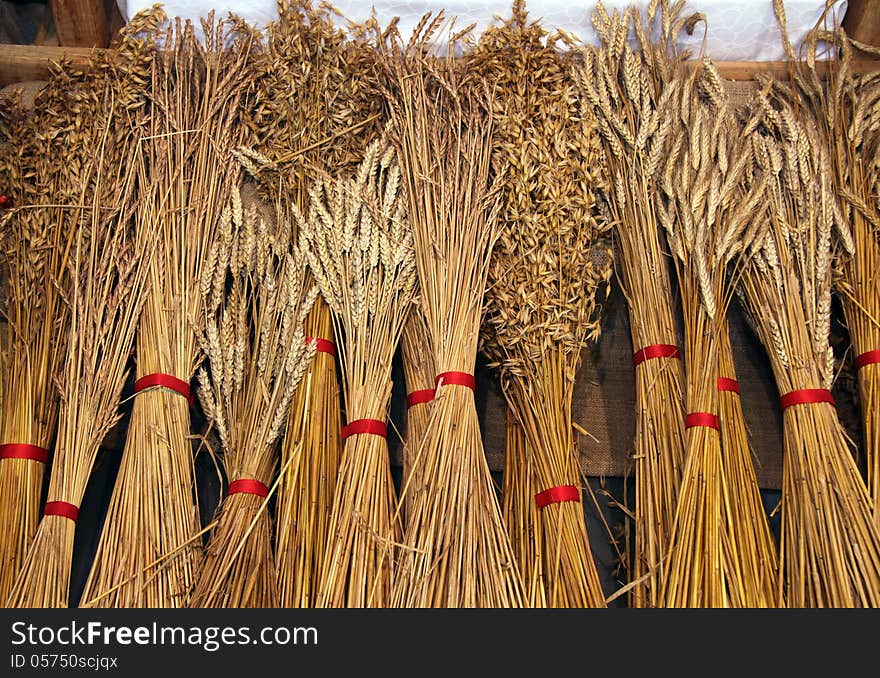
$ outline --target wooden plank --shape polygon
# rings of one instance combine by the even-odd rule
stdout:
[[[880,0],[849,0],[845,17],[842,23],[848,35],[860,42],[875,46],[880,47]]]
[[[58,62],[65,58],[69,60],[74,66],[84,66],[88,63],[88,59],[93,50],[89,48],[79,47],[68,47],[0,44],[0,87],[19,82],[45,79],[48,75],[50,62]]]
[[[90,47],[96,46],[105,48],[109,43],[109,33],[106,13],[103,0],[50,0],[50,5],[53,13],[57,35],[62,46]]]
[[[766,62],[746,61],[719,61],[716,65],[722,78],[729,80],[745,81],[752,80],[760,73],[768,73],[779,79],[785,79],[788,75],[788,63],[783,61]],[[853,59],[852,68],[855,73],[862,73],[880,70],[880,59]],[[817,62],[817,69],[820,74],[824,74],[825,68],[824,62]]]

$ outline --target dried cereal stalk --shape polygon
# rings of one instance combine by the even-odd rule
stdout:
[[[628,307],[636,377],[636,433],[633,456],[635,467],[635,551],[631,575],[630,606],[655,607],[661,604],[661,567],[667,558],[684,458],[684,373],[680,359],[668,259],[661,242],[660,223],[652,198],[657,190],[661,164],[671,126],[659,113],[663,96],[676,64],[688,55],[677,53],[674,40],[691,17],[681,16],[682,5],[661,0],[650,4],[646,17],[634,8],[609,16],[600,1],[592,19],[600,39],[600,47],[581,50],[582,61],[573,71],[585,112],[597,120],[611,185],[605,196],[609,219],[615,226],[615,245],[621,283]],[[629,42],[633,33],[640,49],[635,51]]]
[[[299,229],[313,274],[333,315],[342,371],[347,424],[343,431],[344,445],[329,527],[330,536],[318,585],[316,607],[389,607],[394,560],[391,548],[403,538],[388,453],[386,420],[391,394],[391,365],[406,321],[415,305],[417,285],[412,229],[405,217],[400,171],[393,146],[384,138],[368,146],[362,165],[351,179],[317,181],[312,190],[308,218],[299,217]]]
[[[64,340],[64,363],[57,377],[61,403],[53,463],[44,514],[5,604],[11,607],[68,607],[76,518],[102,439],[119,419],[118,402],[125,380],[137,322],[144,300],[144,290],[154,237],[151,233],[132,234],[130,224],[134,203],[132,198],[137,165],[144,161],[139,146],[144,130],[144,103],[154,47],[150,36],[154,34],[158,15],[149,12],[127,26],[107,53],[96,55],[80,81],[69,90],[70,104],[82,120],[75,128],[83,137],[78,155],[63,159],[78,170],[76,181],[58,195],[74,215],[74,230],[68,260],[70,318],[69,331]]]
[[[783,574],[783,595],[789,607],[876,607],[880,601],[880,536],[873,520],[869,494],[852,456],[851,444],[837,417],[829,390],[833,376],[833,355],[829,342],[833,258],[854,252],[851,231],[838,208],[827,149],[810,117],[797,115],[781,85],[767,79],[754,97],[752,117],[744,132],[750,137],[758,172],[768,176],[767,211],[755,210],[758,227],[740,283],[757,334],[766,348],[782,400],[785,449],[782,492],[781,563]]]
[[[555,607],[605,607],[605,598],[591,553],[581,495],[582,489],[571,414],[575,377],[585,345],[599,335],[599,303],[596,297],[607,291],[612,269],[610,227],[597,207],[598,192],[607,190],[599,134],[593,117],[580,109],[570,72],[571,56],[562,53],[537,22],[529,24],[523,2],[514,2],[512,18],[484,32],[468,64],[496,90],[492,103],[494,134],[492,172],[500,182],[499,238],[489,265],[483,349],[500,371],[505,396],[525,434],[537,491],[532,499],[539,509],[535,530],[547,605]]]
[[[381,54],[388,79],[386,99],[391,111],[392,136],[401,161],[402,182],[414,235],[415,256],[422,293],[422,309],[427,322],[434,359],[436,392],[422,446],[422,486],[407,488],[414,493],[391,602],[394,607],[520,607],[525,603],[522,583],[484,453],[475,404],[473,377],[490,256],[497,235],[498,185],[489,179],[494,130],[489,93],[451,54],[455,40],[450,40],[450,53],[434,57],[427,52],[445,18],[441,12],[435,17],[426,14],[407,45],[394,31]]]
[[[192,23],[170,25],[163,33],[163,46],[153,63],[150,86],[151,102],[148,134],[141,146],[146,158],[140,169],[136,229],[147,231],[159,224],[155,256],[149,268],[149,288],[138,330],[136,350],[136,393],[120,467],[92,567],[82,596],[82,606],[113,607],[179,607],[192,586],[201,558],[201,543],[191,539],[201,528],[195,495],[194,460],[190,432],[189,385],[201,357],[191,320],[202,315],[200,285],[202,270],[215,264],[209,259],[223,205],[222,200],[239,182],[242,167],[230,155],[247,138],[239,117],[247,100],[248,61],[254,37],[234,23],[210,19],[203,21],[204,42],[195,36]],[[160,383],[177,383],[176,391]]]
[[[851,68],[852,59],[859,50],[878,52],[855,42],[840,27],[835,34],[824,30],[821,22],[804,38],[802,58],[796,58],[785,34],[785,13],[781,4],[774,2],[789,56],[792,85],[788,90],[796,101],[798,114],[809,116],[829,150],[832,180],[841,216],[850,226],[855,251],[853,256],[845,257],[835,269],[835,288],[841,302],[852,345],[859,386],[859,402],[862,414],[868,486],[872,499],[875,523],[880,527],[880,415],[880,306],[880,201],[877,196],[880,174],[880,72],[857,74]],[[822,60],[820,52],[832,47],[831,62]],[[830,67],[821,76],[817,70],[817,60]]]
[[[256,136],[252,152],[242,148],[244,164],[257,179],[264,195],[274,202],[308,211],[308,192],[315,180],[324,173],[336,177],[352,174],[363,159],[366,145],[382,131],[383,103],[376,86],[377,70],[375,53],[367,27],[341,30],[335,22],[333,9],[307,0],[280,0],[278,19],[267,27],[265,47],[255,61],[255,96],[252,112],[247,122]],[[282,465],[286,470],[279,485],[277,563],[283,607],[310,607],[316,603],[316,587],[322,563],[342,445],[340,437],[340,388],[331,344],[320,342],[321,346],[292,407],[282,448]],[[326,303],[319,297],[307,321],[306,335],[330,342],[331,315]]]
[[[198,370],[199,399],[220,440],[228,486],[227,495],[218,508],[200,571],[186,604],[190,607],[277,607],[280,603],[272,545],[272,527],[267,502],[278,459],[278,443],[287,420],[291,401],[315,352],[315,341],[305,341],[304,321],[319,290],[307,280],[305,254],[291,243],[290,225],[282,218],[272,227],[259,217],[255,205],[244,211],[236,188],[222,214],[209,262],[201,271],[202,316],[198,319],[198,339],[208,363]]]
[[[741,409],[727,407],[722,423],[719,377],[734,378],[726,314],[735,284],[727,273],[732,268],[734,278],[743,254],[751,245],[758,227],[751,217],[765,197],[763,182],[748,181],[753,162],[749,140],[741,134],[721,79],[713,63],[704,58],[702,70],[684,71],[667,84],[666,106],[659,109],[660,116],[672,125],[668,150],[663,161],[657,209],[676,268],[681,293],[685,335],[686,395],[686,457],[663,581],[663,604],[667,607],[774,607],[779,605],[778,567],[775,547],[753,469]],[[726,355],[722,374],[722,352]]]

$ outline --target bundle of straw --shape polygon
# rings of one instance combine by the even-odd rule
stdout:
[[[232,191],[231,204],[223,209],[216,239],[201,271],[202,316],[198,319],[198,339],[209,366],[198,369],[199,399],[220,440],[228,483],[227,495],[219,506],[196,583],[185,604],[190,607],[277,607],[280,603],[271,538],[272,525],[267,505],[278,456],[278,441],[283,432],[293,395],[315,352],[315,341],[306,342],[303,325],[319,290],[307,283],[305,257],[298,247],[292,247],[290,227],[283,219],[272,229],[259,217],[255,206],[243,211],[238,191]]]
[[[3,381],[0,398],[7,404],[0,420],[0,602],[6,599],[38,524],[43,477],[57,423],[59,396],[54,382],[63,361],[66,332],[70,322],[68,253],[80,212],[64,205],[76,204],[81,157],[86,151],[87,134],[83,130],[84,121],[76,121],[73,109],[65,99],[70,74],[56,70],[35,103],[35,111],[26,111],[16,99],[4,103],[4,123],[8,147],[0,156],[0,172],[4,177],[0,256],[0,284],[3,290],[0,311],[6,321],[1,327],[3,352],[0,368]]]
[[[316,6],[309,0],[279,0],[279,18],[266,28],[266,45],[255,61],[255,101],[248,123],[256,135],[253,151],[242,149],[246,166],[258,181],[264,197],[285,206],[293,204],[303,212],[307,210],[308,192],[314,180],[322,173],[334,177],[349,176],[362,161],[366,146],[382,131],[382,100],[376,91],[375,53],[366,28],[343,31],[334,23],[334,10],[324,5]],[[331,335],[332,320],[326,303],[319,297],[307,322],[306,335],[320,340],[317,355],[293,403],[282,448],[282,467],[286,469],[279,486],[277,562],[283,607],[313,606],[324,547],[329,537],[327,529],[342,445],[340,434],[340,394]]]
[[[828,153],[809,118],[798,119],[782,84],[767,80],[754,97],[754,115],[745,128],[759,172],[768,175],[767,211],[754,214],[759,226],[740,282],[757,334],[768,351],[784,412],[784,457],[782,499],[781,556],[784,579],[784,597],[789,607],[876,607],[880,602],[880,536],[872,517],[869,495],[853,458],[850,443],[836,415],[831,394],[834,358],[829,342],[832,284],[832,265],[835,255],[854,251],[851,233],[837,206]]]
[[[455,36],[449,41],[450,49],[446,56],[429,55],[430,44],[445,20],[441,12],[435,18],[426,15],[407,44],[393,31],[381,55],[389,78],[386,96],[393,120],[393,138],[400,157],[409,218],[413,226],[416,262],[422,291],[422,309],[427,322],[434,359],[436,393],[420,452],[423,485],[416,489],[406,524],[405,548],[401,556],[391,603],[396,607],[521,607],[524,601],[522,584],[484,453],[474,398],[474,371],[490,255],[497,236],[498,188],[489,178],[494,128],[484,83],[466,72],[464,63],[454,60]]]
[[[495,144],[492,151],[492,171],[501,183],[500,234],[489,268],[483,349],[500,371],[504,395],[525,433],[536,485],[540,553],[547,605],[554,607],[605,607],[605,598],[591,553],[581,497],[582,489],[571,414],[575,378],[585,345],[599,335],[599,305],[595,297],[605,291],[613,269],[609,228],[596,207],[597,194],[605,189],[601,149],[594,119],[580,112],[569,71],[571,57],[558,50],[555,41],[537,22],[529,24],[523,0],[515,0],[512,18],[485,31],[469,60],[470,66],[496,88],[492,106]]]
[[[148,137],[144,140],[136,228],[149,229],[159,223],[156,256],[149,270],[149,289],[137,336],[135,398],[122,459],[103,530],[83,596],[84,604],[105,607],[178,607],[191,587],[201,554],[200,544],[190,540],[201,529],[194,493],[194,464],[190,437],[189,386],[200,356],[191,320],[202,315],[199,279],[219,222],[223,196],[239,183],[241,167],[230,155],[244,141],[245,127],[238,122],[246,97],[252,36],[238,26],[210,18],[203,22],[204,44],[196,37],[191,22],[166,29],[162,49],[153,63]]]
[[[393,573],[392,545],[400,542],[402,532],[388,454],[386,418],[391,396],[391,364],[405,324],[414,306],[417,291],[413,233],[404,215],[400,170],[394,151],[388,140],[380,139],[369,146],[357,174],[349,180],[317,181],[312,191],[308,219],[299,216],[300,234],[306,245],[311,270],[333,315],[342,368],[347,425],[343,429],[344,446],[329,528],[330,538],[323,562],[316,603],[318,607],[388,607]]]
[[[410,491],[410,486],[414,488],[423,487],[421,458],[419,454],[429,418],[431,405],[434,397],[434,378],[435,372],[428,331],[424,316],[419,308],[414,308],[404,327],[401,344],[402,348],[402,362],[407,393],[406,402],[406,417],[403,454],[403,511],[404,517],[411,509],[415,490]]]
[[[592,18],[601,42],[600,48],[586,48],[581,53],[583,60],[573,71],[585,108],[598,121],[611,187],[606,196],[611,223],[615,224],[616,244],[623,292],[628,305],[636,378],[636,433],[633,456],[635,464],[635,540],[630,597],[631,607],[655,607],[661,604],[661,568],[667,557],[684,457],[683,369],[680,358],[668,261],[660,240],[660,225],[654,202],[660,167],[671,126],[662,122],[657,110],[676,65],[687,56],[676,51],[675,38],[690,19],[681,16],[682,2],[670,9],[667,0],[651,3],[645,18],[635,7],[610,17],[600,2]],[[631,30],[641,50],[636,51],[629,45]]]
[[[505,459],[502,493],[502,515],[523,580],[526,607],[547,607],[546,588],[543,570],[543,558],[539,557],[543,550],[543,531],[539,526],[540,520],[534,499],[537,489],[533,465],[525,433],[512,409],[508,407],[506,416]]]
[[[854,256],[845,258],[835,279],[835,286],[841,302],[852,345],[859,386],[859,402],[862,414],[868,485],[872,500],[875,523],[880,527],[880,398],[880,267],[880,200],[878,196],[880,177],[880,71],[858,75],[850,68],[854,54],[860,50],[878,52],[849,38],[841,27],[835,34],[822,30],[821,23],[803,39],[803,58],[797,57],[787,35],[785,9],[779,1],[773,3],[780,24],[791,73],[791,90],[799,115],[808,115],[828,148],[832,181],[839,203],[840,217],[850,225],[855,249]],[[823,74],[818,72],[817,61],[828,48],[833,47],[833,56]]]
[[[130,228],[135,171],[142,158],[139,147],[144,125],[145,82],[149,81],[157,16],[149,13],[128,25],[108,52],[95,57],[70,102],[82,118],[82,153],[69,161],[77,163],[82,190],[73,206],[78,216],[69,258],[71,288],[69,301],[71,308],[70,328],[64,348],[65,361],[58,380],[61,400],[56,446],[44,514],[6,603],[12,607],[67,607],[76,520],[88,480],[104,436],[119,419],[118,402],[125,380],[139,314],[144,302],[144,291],[155,235],[143,231],[134,238]]]
[[[735,285],[727,274],[730,268],[735,279],[742,256],[750,248],[758,227],[751,217],[764,197],[764,184],[747,180],[753,164],[749,140],[741,135],[717,68],[706,58],[701,70],[684,71],[667,86],[668,95],[657,113],[671,127],[669,151],[663,164],[657,209],[675,265],[681,293],[685,333],[686,396],[686,459],[663,579],[663,600],[666,607],[776,607],[779,590],[776,552],[751,461],[751,454],[740,409],[727,410],[722,437],[719,385],[722,349],[730,346],[726,316]],[[724,377],[732,380],[732,361],[727,353]],[[727,472],[734,467],[741,473],[734,475]]]

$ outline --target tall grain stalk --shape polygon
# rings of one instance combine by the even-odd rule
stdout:
[[[498,184],[490,182],[490,165],[494,131],[489,93],[452,55],[453,38],[446,56],[430,56],[429,47],[444,21],[442,12],[432,19],[426,14],[406,45],[396,31],[389,38],[381,57],[388,77],[386,97],[393,123],[392,136],[400,158],[407,213],[413,227],[416,263],[422,291],[422,309],[426,318],[434,359],[436,393],[420,454],[423,459],[421,487],[407,489],[416,492],[406,522],[405,537],[391,599],[394,607],[520,607],[524,604],[523,587],[483,448],[474,396],[474,372],[490,256],[497,237]]]
[[[220,440],[228,483],[227,494],[217,510],[215,522],[194,587],[186,602],[188,607],[276,608],[280,603],[272,544],[272,526],[267,502],[278,460],[278,442],[283,432],[292,398],[315,352],[315,341],[306,341],[303,323],[319,291],[308,280],[304,253],[291,245],[291,226],[282,218],[272,227],[258,217],[254,205],[244,212],[236,187],[220,218],[217,235],[200,273],[203,314],[197,319],[199,342],[208,364],[198,370],[199,399]]]
[[[504,394],[524,431],[537,491],[533,499],[537,506],[541,566],[547,605],[554,607],[605,607],[605,599],[588,540],[571,410],[575,378],[586,343],[599,337],[599,304],[596,297],[607,291],[612,269],[610,227],[596,206],[598,193],[607,190],[599,136],[594,118],[580,110],[570,72],[571,56],[563,54],[539,23],[529,23],[523,1],[514,2],[512,18],[484,32],[468,63],[494,90],[492,172],[500,183],[499,237],[489,267],[483,347],[500,371]]]
[[[782,85],[767,80],[753,98],[754,115],[744,132],[749,135],[759,171],[769,177],[767,212],[754,215],[760,226],[740,283],[757,332],[769,355],[783,407],[784,445],[781,546],[784,597],[789,607],[876,607],[880,602],[880,536],[873,520],[869,494],[853,458],[851,445],[837,417],[829,389],[832,383],[834,360],[829,340],[833,257],[852,255],[854,245],[850,229],[839,211],[827,149],[812,120],[795,114]]]
[[[145,87],[154,50],[152,41],[159,15],[150,12],[127,26],[107,54],[95,56],[72,100],[83,120],[83,133],[87,135],[81,156],[68,160],[79,164],[81,193],[75,198],[76,230],[70,251],[70,325],[64,348],[64,364],[58,379],[61,402],[55,452],[44,513],[6,603],[12,607],[68,607],[74,535],[80,504],[103,438],[119,419],[118,402],[124,385],[136,327],[145,296],[144,292],[155,235],[150,232],[132,233],[133,192],[137,168],[144,159],[139,147],[144,130]]]
[[[204,44],[195,36],[193,24],[179,22],[164,34],[163,47],[154,61],[151,76],[149,129],[141,147],[145,157],[139,182],[136,228],[150,230],[158,223],[156,254],[149,268],[149,288],[137,335],[135,398],[121,464],[83,597],[84,605],[103,607],[179,607],[192,585],[201,557],[201,543],[191,540],[201,527],[194,493],[195,479],[190,430],[189,385],[201,357],[191,321],[202,314],[199,279],[217,230],[225,196],[239,183],[241,166],[230,154],[244,142],[246,129],[239,121],[246,99],[252,36],[225,22],[204,21]]]
[[[347,424],[343,429],[344,447],[329,526],[330,539],[323,561],[316,602],[316,607],[388,607],[394,571],[393,546],[401,541],[402,531],[390,466],[386,422],[391,395],[391,366],[405,323],[415,304],[417,285],[412,229],[405,217],[400,172],[394,149],[385,138],[371,144],[357,173],[350,179],[317,182],[310,193],[310,207],[307,220],[300,215],[300,232],[313,274],[332,312],[341,361]]]
[[[730,347],[726,316],[735,283],[729,279],[728,268],[735,279],[743,252],[747,252],[759,226],[751,218],[764,197],[764,183],[747,181],[753,162],[749,140],[742,136],[720,77],[712,61],[704,59],[702,70],[682,71],[668,85],[665,105],[659,108],[660,119],[671,126],[668,152],[662,164],[658,212],[676,268],[681,293],[685,335],[686,395],[686,458],[663,581],[663,602],[665,607],[776,607],[779,590],[775,548],[754,473],[731,476],[727,470],[751,466],[751,454],[742,425],[729,420],[738,410],[726,410],[726,435],[722,435],[719,382],[723,349]],[[725,375],[729,375],[733,362],[725,358]]]
[[[309,187],[320,176],[340,177],[353,173],[363,158],[367,144],[382,130],[382,99],[377,93],[375,51],[365,30],[342,31],[334,21],[334,13],[327,5],[315,6],[311,0],[280,0],[278,20],[267,26],[265,47],[255,62],[255,101],[248,123],[255,133],[254,152],[244,151],[248,168],[257,179],[265,196],[275,202],[307,212]],[[340,434],[340,391],[333,352],[330,309],[320,296],[307,322],[306,335],[323,340],[306,377],[307,387],[299,390],[292,406],[282,448],[282,465],[286,470],[279,485],[277,563],[283,607],[311,607],[316,601],[316,587],[328,534],[329,516],[342,449]]]
[[[634,355],[636,390],[636,432],[633,455],[635,467],[635,540],[630,597],[631,607],[655,607],[661,605],[661,570],[667,559],[684,459],[685,418],[683,398],[684,374],[680,358],[668,259],[661,242],[660,225],[654,201],[669,128],[657,112],[675,66],[687,56],[676,51],[675,39],[692,17],[682,17],[680,3],[671,8],[666,0],[650,4],[646,18],[635,8],[609,16],[600,1],[592,19],[602,44],[597,48],[585,48],[574,74],[586,113],[597,119],[612,189],[606,195],[610,221],[615,225],[614,234],[621,286],[627,302]],[[636,52],[629,43],[633,32],[640,49]]]
[[[69,250],[80,212],[67,206],[75,204],[81,163],[87,137],[76,117],[79,108],[66,98],[66,89],[77,90],[77,85],[66,82],[70,75],[61,70],[54,72],[36,100],[34,111],[26,111],[16,100],[4,104],[6,147],[0,158],[0,172],[4,176],[3,191],[6,201],[0,216],[0,281],[4,324],[0,328],[3,353],[0,368],[4,409],[0,417],[0,601],[5,600],[37,528],[44,474],[57,423],[59,396],[54,381],[63,362],[65,337],[69,322]]]
[[[832,180],[841,216],[850,226],[855,247],[854,255],[843,260],[834,282],[843,310],[852,345],[859,386],[859,402],[862,414],[868,486],[872,499],[875,524],[880,528],[880,374],[880,199],[877,192],[880,177],[880,71],[857,75],[851,68],[852,59],[859,50],[878,52],[849,38],[841,27],[835,32],[823,30],[820,23],[804,40],[801,58],[797,56],[786,34],[786,19],[783,5],[775,0],[774,8],[783,32],[783,41],[789,61],[791,88],[798,114],[809,116],[828,148]],[[821,60],[821,50],[832,49],[831,60]],[[824,73],[818,73],[817,60],[826,67]]]

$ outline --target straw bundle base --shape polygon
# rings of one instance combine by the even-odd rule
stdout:
[[[44,516],[39,524],[34,541],[29,550],[6,604],[9,608],[69,608],[69,593],[75,529],[75,522],[60,516]]]
[[[37,530],[40,518],[40,498],[46,465],[40,462],[26,459],[1,459],[0,464],[0,549],[0,601],[6,600],[9,594]]]
[[[206,548],[202,568],[187,604],[190,608],[278,608],[280,599],[277,584],[271,538],[271,520],[264,503],[265,499],[256,495],[239,493],[227,497],[221,507],[217,525]]]

